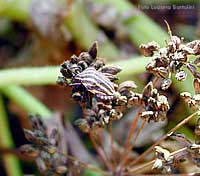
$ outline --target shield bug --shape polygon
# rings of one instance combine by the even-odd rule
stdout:
[[[114,87],[113,83],[102,73],[98,71],[93,67],[89,67],[82,72],[76,75],[73,79],[71,84],[72,88],[77,89],[81,89],[81,87],[84,87],[86,91],[93,94],[97,99],[103,100],[105,101],[114,99],[116,93]]]

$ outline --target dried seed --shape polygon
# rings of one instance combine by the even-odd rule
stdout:
[[[158,76],[162,78],[166,78],[169,77],[169,72],[167,68],[163,67],[157,67],[152,70],[153,72],[154,73]]]
[[[142,93],[144,101],[146,101],[144,100],[152,95],[153,86],[153,83],[151,82],[150,82],[144,87],[143,92],[144,93]]]
[[[82,101],[83,99],[83,97],[80,92],[76,92],[72,94],[72,98],[76,101]]]
[[[154,51],[156,51],[161,47],[154,41],[151,42],[146,45],[144,44],[140,45],[140,51],[143,55],[147,57],[155,55],[154,54],[153,50]]]
[[[186,79],[187,75],[182,69],[181,72],[180,70],[177,74],[176,72],[175,78],[179,81],[184,81]]]
[[[192,95],[188,92],[183,92],[179,95],[187,102],[192,98]]]
[[[167,79],[163,79],[161,82],[161,88],[162,90],[166,90],[171,86],[172,82],[173,81],[169,78],[165,78]]]
[[[146,121],[150,121],[148,120],[151,119],[154,114],[154,112],[152,111],[145,111],[141,113],[140,117]]]
[[[107,73],[115,75],[121,71],[122,69],[118,67],[110,65],[111,66],[105,66],[100,69],[101,72],[103,73]]]
[[[94,59],[96,59],[97,56],[98,44],[96,40],[89,49],[88,52],[90,56]]]
[[[79,60],[79,59],[76,55],[72,55],[70,58],[70,62],[73,64],[77,64]]]
[[[137,86],[134,81],[126,81],[124,82],[123,82],[119,85],[118,90],[121,94],[123,91],[131,91],[129,90],[137,88]]]
[[[22,145],[19,150],[20,150],[20,153],[23,154],[28,155],[30,157],[38,157],[40,153],[40,150],[32,145],[28,144],[24,144],[26,145]]]
[[[193,97],[193,98],[197,104],[200,104],[200,94],[195,94]]]
[[[193,110],[197,110],[198,108],[196,103],[195,100],[192,99],[188,101],[188,103],[189,107]]]

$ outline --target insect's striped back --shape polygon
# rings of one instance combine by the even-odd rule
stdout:
[[[85,86],[87,90],[100,97],[104,95],[106,100],[106,95],[109,100],[109,96],[112,97],[115,91],[112,83],[103,73],[96,71],[97,70],[93,67],[88,67],[88,68],[79,74],[75,76],[74,82],[80,82]]]

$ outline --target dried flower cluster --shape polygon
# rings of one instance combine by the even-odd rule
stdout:
[[[134,92],[131,90],[137,87],[133,81],[125,81],[118,85],[114,81],[118,79],[116,74],[122,70],[114,66],[106,66],[102,59],[97,57],[97,43],[95,42],[90,48],[88,52],[82,52],[78,57],[74,55],[71,57],[70,61],[65,61],[61,66],[60,70],[63,76],[58,78],[58,83],[64,86],[70,86],[72,89],[72,97],[75,101],[79,102],[83,109],[84,115],[84,119],[82,118],[77,120],[76,123],[82,131],[87,132],[91,130],[104,127],[110,121],[120,119],[123,115],[124,110],[131,107],[135,105],[141,105],[145,110],[141,113],[141,117],[148,122],[152,120],[156,122],[160,120],[166,120],[166,113],[169,109],[169,105],[166,97],[158,93],[157,89],[153,88],[152,82],[149,83],[144,89],[142,94]]]
[[[162,48],[154,41],[147,44],[143,44],[140,46],[140,50],[143,55],[147,57],[153,57],[153,59],[146,67],[147,71],[148,71],[154,74],[154,76],[158,77],[162,79],[161,83],[161,87],[164,91],[165,90],[169,88],[172,82],[171,79],[171,75],[176,73],[175,77],[178,81],[182,81],[186,79],[187,74],[186,73],[183,69],[184,67],[188,69],[192,74],[194,76],[195,80],[199,83],[200,74],[197,72],[196,67],[199,67],[199,63],[200,59],[198,57],[194,62],[190,62],[189,57],[187,56],[192,55],[196,56],[200,54],[200,41],[196,40],[186,44],[183,43],[183,38],[177,37],[178,36],[173,36],[168,25],[169,24],[167,24],[170,36],[170,41],[166,42],[166,47],[162,47]]]
[[[115,75],[121,71],[120,68],[113,66],[106,66],[103,60],[97,57],[97,42],[95,42],[90,48],[88,52],[82,52],[78,57],[74,55],[71,57],[70,61],[65,61],[61,66],[60,70],[63,76],[58,78],[58,83],[65,86],[70,86],[72,89],[72,98],[76,101],[82,106],[84,114],[85,119],[79,119],[75,122],[84,132],[88,132],[92,129],[100,128],[109,123],[109,121],[114,120],[120,119],[124,110],[128,107],[131,107],[133,103],[133,99],[137,97],[131,90],[137,87],[133,81],[127,81],[122,83],[118,85],[114,82],[119,78]]]
[[[200,167],[200,145],[196,143],[193,143],[189,140],[181,133],[173,133],[169,136],[173,139],[177,141],[182,148],[172,153],[166,149],[162,148],[163,147],[157,146],[155,147],[156,159],[154,163],[153,168],[161,169],[165,171],[166,172],[171,173],[174,167],[175,168],[177,164],[185,159],[188,159],[199,167]]]
[[[145,108],[145,112],[144,110],[141,114],[141,118],[142,118],[149,122],[149,121],[153,120],[154,122],[163,121],[166,119],[166,114],[169,109],[169,105],[168,102],[167,97],[163,95],[159,95],[158,90],[155,88],[153,88],[153,83],[151,82],[149,82],[144,89],[143,92],[141,101]]]
[[[157,81],[161,79],[161,89],[166,90],[172,83],[171,77],[174,73],[177,80],[182,81],[186,79],[186,74],[182,67],[188,68],[194,78],[193,84],[195,91],[194,96],[187,92],[180,93],[191,109],[200,112],[200,74],[197,70],[197,67],[200,67],[200,59],[196,58],[194,61],[190,61],[188,56],[192,55],[196,56],[200,54],[200,41],[197,40],[184,45],[183,39],[172,35],[168,25],[170,37],[170,41],[165,43],[167,46],[162,48],[154,41],[140,47],[141,51],[144,55],[153,57],[153,61],[146,66],[147,71],[154,74],[156,79],[150,82],[146,85],[141,93],[133,91],[137,86],[133,81],[126,81],[119,84],[115,83],[118,79],[117,75],[122,69],[111,65],[109,66],[104,63],[103,59],[97,57],[97,42],[94,42],[87,52],[83,52],[78,56],[74,55],[68,60],[61,64],[60,72],[63,75],[58,77],[57,83],[65,87],[71,87],[71,96],[73,100],[80,104],[83,111],[83,118],[79,119],[75,122],[83,132],[90,133],[90,138],[93,145],[102,160],[107,168],[110,175],[130,175],[132,166],[137,162],[137,159],[132,162],[130,157],[128,156],[133,148],[137,138],[144,127],[142,124],[136,134],[137,121],[139,117],[145,122],[157,122],[166,120],[168,111],[170,107],[166,96],[160,94],[157,85]],[[32,144],[22,146],[21,151],[35,157],[39,168],[42,173],[46,172],[48,176],[52,174],[60,175],[64,173],[68,173],[70,169],[67,157],[60,153],[57,146],[58,140],[58,134],[56,128],[49,134],[46,126],[39,118],[34,116],[31,120],[33,131],[28,130],[24,130],[26,137]],[[176,133],[172,130],[170,134],[168,133],[159,141],[153,145],[151,149],[155,148],[155,158],[153,168],[161,170],[166,173],[173,173],[174,168],[184,159],[188,159],[197,166],[200,167],[200,117],[195,128],[196,141],[192,142],[186,138],[183,134]],[[124,111],[134,106],[140,107],[139,113],[133,121],[124,149],[124,155],[117,156],[112,156],[117,150],[112,134],[110,145],[111,150],[109,157],[101,140],[100,131],[97,129],[103,128],[110,123],[110,132],[112,133],[112,121],[122,119]],[[176,141],[182,148],[172,152],[158,145],[165,139],[169,137]],[[132,171],[139,169],[134,166]],[[134,136],[135,141],[131,141]],[[142,158],[140,154],[139,158]]]
[[[36,162],[40,172],[46,175],[60,175],[65,173],[68,171],[67,164],[67,159],[64,155],[59,153],[57,148],[58,140],[58,131],[55,129],[52,130],[50,135],[47,134],[47,126],[44,124],[39,115],[35,116],[30,116],[31,123],[33,130],[33,131],[24,129],[24,131],[26,139],[32,144],[28,144],[21,146],[20,150],[22,154],[24,154],[28,156],[36,158]]]

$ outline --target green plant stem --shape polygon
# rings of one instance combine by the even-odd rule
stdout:
[[[17,85],[39,85],[56,84],[57,77],[62,74],[59,74],[59,69],[61,69],[57,66],[52,66],[48,67],[29,67],[14,69],[5,69],[0,71],[0,87],[4,86]],[[123,79],[127,77],[136,74],[141,73],[146,70],[145,69],[145,65],[149,62],[149,59],[141,57],[136,57],[131,59],[123,61],[112,62],[109,64],[112,64],[118,66],[123,70],[119,75],[119,77]],[[137,65],[137,67],[134,66]]]
[[[159,26],[141,11],[139,10],[129,2],[125,0],[108,0],[110,1],[104,0],[93,0],[93,2],[95,1],[96,3],[112,5],[112,7],[116,8],[117,11],[121,14],[129,12],[133,12],[133,15],[127,19],[124,20],[124,24],[127,29],[129,36],[131,40],[137,47],[141,44],[143,43],[147,43],[153,40],[160,44],[161,46],[165,46],[164,45],[163,39],[165,39],[169,38],[169,35]],[[164,20],[163,23],[164,25]]]
[[[50,117],[52,113],[51,112],[48,108],[35,98],[29,93],[24,89],[18,86],[16,86],[12,85],[14,86],[0,87],[0,91],[4,94],[9,98],[12,100],[25,110],[30,113],[37,114],[37,113],[41,115],[44,118],[48,118]]]
[[[15,69],[17,68],[11,69],[4,69],[0,71],[0,86],[20,85],[40,85],[55,84],[58,76],[59,74],[59,67],[54,66],[51,66],[47,67],[29,67],[21,68]]]
[[[31,2],[30,0],[9,0],[11,1],[5,0],[0,0],[0,16],[8,17],[14,20],[16,20],[20,22],[24,22],[28,20],[29,12],[29,10]]]
[[[5,109],[3,102],[2,96],[0,94],[0,148],[13,148],[14,146],[13,140],[12,137],[9,126],[8,119],[6,114]],[[21,169],[18,159],[14,155],[10,154],[3,154],[2,156],[4,165],[5,167],[6,172],[8,176],[21,176],[23,175]]]

